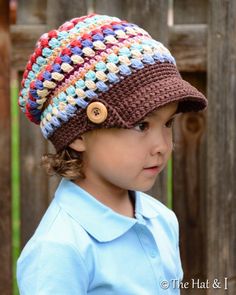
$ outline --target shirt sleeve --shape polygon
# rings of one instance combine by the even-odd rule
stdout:
[[[70,245],[66,245],[49,241],[36,242],[28,248],[27,252],[23,252],[17,263],[17,278],[20,294],[21,295],[50,295],[54,294],[61,295],[71,295],[78,294],[82,295],[87,294],[89,279],[88,272],[80,253]]]

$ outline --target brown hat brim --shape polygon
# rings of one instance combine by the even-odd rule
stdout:
[[[177,112],[202,111],[207,105],[207,100],[203,94],[186,81],[182,79],[175,65],[168,63],[158,63],[150,66],[150,65],[126,78],[118,84],[113,86],[110,90],[98,99],[99,100],[106,104],[112,116],[106,121],[106,126],[121,127],[125,127],[129,128],[139,121],[149,113],[153,111],[159,107],[175,101],[179,102]],[[113,121],[116,116],[118,121]]]
[[[108,113],[107,119],[103,123],[98,125],[91,122],[87,117],[85,109],[79,109],[73,117],[54,132],[50,139],[58,151],[70,144],[73,140],[85,132],[99,128],[110,128],[114,127],[123,128],[131,128],[138,122],[151,112],[160,107],[175,101],[179,102],[177,112],[186,112],[203,110],[207,105],[207,101],[204,95],[187,82],[182,79],[175,65],[167,62],[165,63],[157,63],[147,66],[140,70],[138,70],[131,75],[124,78],[118,83],[113,85],[107,92],[99,94],[97,98],[91,101],[100,101],[107,107]]]

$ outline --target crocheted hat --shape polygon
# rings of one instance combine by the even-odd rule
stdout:
[[[179,101],[178,112],[197,111],[204,109],[207,104],[206,98],[187,82],[182,79],[176,67],[175,60],[168,50],[160,42],[153,40],[146,31],[134,24],[109,16],[92,14],[84,17],[75,18],[65,23],[56,30],[51,31],[41,36],[23,74],[22,87],[19,97],[19,105],[27,117],[33,122],[40,125],[43,135],[53,143],[58,152],[70,144],[75,139],[83,133],[96,128],[109,128],[114,127],[131,128],[149,113],[159,107],[174,101]]]

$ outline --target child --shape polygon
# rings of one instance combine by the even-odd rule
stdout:
[[[43,135],[52,142],[56,149],[56,155],[50,154],[43,157],[43,162],[49,172],[58,174],[63,177],[54,198],[32,238],[26,245],[19,258],[17,275],[20,294],[29,295],[67,294],[122,295],[138,295],[179,294],[177,283],[181,281],[183,275],[180,261],[178,241],[178,223],[174,213],[158,201],[142,192],[151,189],[157,176],[165,166],[172,150],[172,124],[174,116],[179,112],[198,111],[204,109],[207,103],[205,97],[179,76],[174,59],[168,50],[160,43],[152,39],[147,32],[135,25],[114,17],[93,14],[75,19],[65,23],[57,30],[51,31],[40,38],[25,70],[19,100],[19,105],[31,121],[40,125]]]

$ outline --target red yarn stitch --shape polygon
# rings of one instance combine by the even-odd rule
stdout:
[[[36,56],[41,56],[42,54],[42,48],[39,47],[35,49],[35,52]]]
[[[44,48],[48,46],[48,44],[49,40],[47,39],[42,39],[40,43],[40,45]]]
[[[81,37],[82,40],[86,40],[87,39],[91,40],[91,38],[92,38],[90,34],[85,33],[85,35],[84,33]]]
[[[32,65],[30,60],[29,62],[28,62],[26,67],[29,72],[32,68]]]
[[[30,58],[32,64],[36,62],[37,56],[34,54],[32,54]]]
[[[30,88],[35,88],[35,81],[32,81],[30,84]]]
[[[101,26],[102,31],[103,30],[108,29],[112,29],[112,26],[110,25],[105,25]]]
[[[74,24],[70,22],[68,22],[64,23],[60,28],[60,31],[67,31],[73,28],[74,26]]]
[[[54,64],[58,63],[56,64],[62,64],[62,61],[60,57],[56,57],[54,61]]]
[[[71,56],[72,54],[70,49],[68,48],[66,48],[62,50],[61,55],[67,55]]]
[[[103,34],[102,30],[98,29],[94,29],[96,30],[91,31],[91,35],[99,34]]]
[[[47,65],[45,68],[46,71],[51,72],[52,70],[52,66],[51,65]]]
[[[43,77],[43,73],[41,73],[37,76],[37,80],[43,81],[41,80],[45,79]]]
[[[26,69],[23,74],[23,79],[26,79],[28,75],[28,70]]]
[[[50,39],[55,38],[59,35],[58,34],[56,30],[51,30],[53,31],[48,32],[48,36]]]
[[[70,44],[71,47],[81,47],[81,42],[78,40],[73,40]]]

